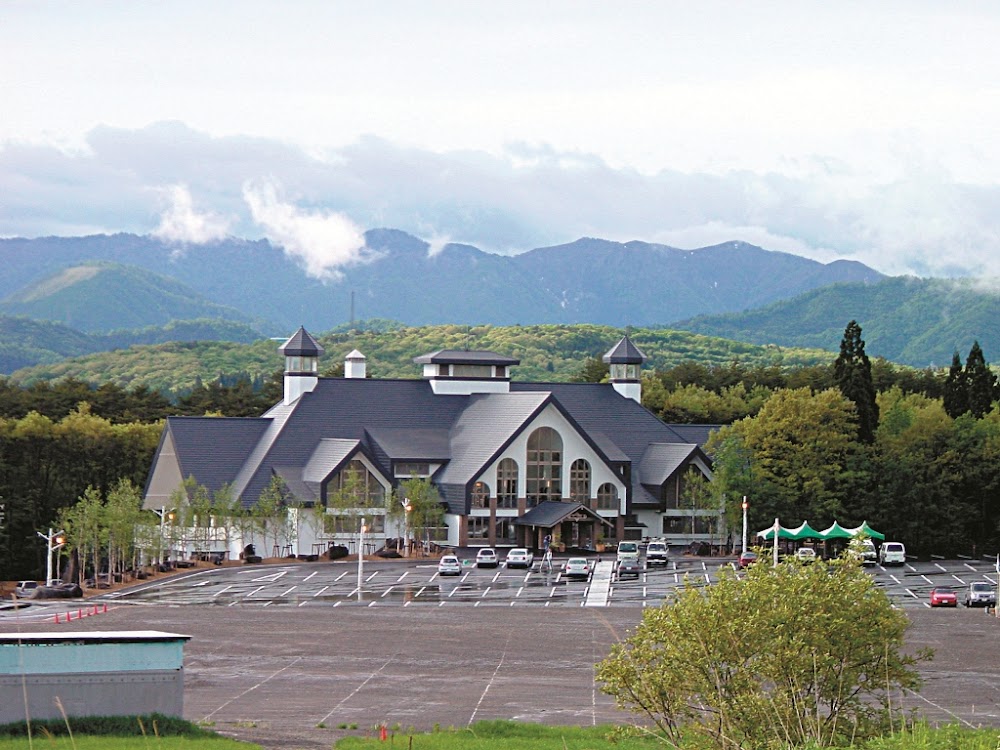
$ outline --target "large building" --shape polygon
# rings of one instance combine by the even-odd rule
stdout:
[[[216,492],[225,485],[250,508],[277,476],[296,505],[323,522],[297,525],[291,551],[304,554],[324,544],[352,539],[363,516],[370,541],[403,536],[388,506],[400,500],[400,482],[415,477],[428,478],[444,506],[443,525],[427,533],[439,542],[459,546],[541,546],[543,541],[585,547],[632,538],[661,537],[673,544],[720,540],[722,519],[719,510],[685,507],[683,483],[711,477],[710,462],[701,448],[710,427],[665,424],[641,404],[641,366],[646,357],[626,336],[603,356],[610,368],[610,383],[529,383],[510,380],[518,359],[486,351],[441,350],[413,359],[423,370],[423,379],[390,380],[366,378],[366,359],[358,350],[347,353],[343,377],[319,377],[319,360],[325,351],[303,327],[279,347],[285,358],[284,399],[259,418],[173,417],[167,420],[145,491],[145,508],[168,508],[185,478]],[[329,502],[348,487],[359,500],[355,509]],[[230,542],[236,551],[246,538]]]

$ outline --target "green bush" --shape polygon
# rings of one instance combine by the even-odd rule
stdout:
[[[218,735],[180,718],[154,713],[141,716],[102,716],[70,717],[68,729],[66,720],[62,719],[32,720],[31,725],[32,736],[47,734],[57,736],[68,734],[71,728],[73,735],[118,736],[181,736],[191,738],[201,738],[214,737]],[[21,721],[0,725],[0,737],[20,737],[29,735],[27,722]]]

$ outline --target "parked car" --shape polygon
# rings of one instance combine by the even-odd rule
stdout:
[[[937,607],[941,606],[948,607],[957,607],[957,596],[955,592],[952,588],[943,586],[933,588],[930,593],[930,598],[929,602],[931,607]]]
[[[563,574],[568,580],[575,579],[581,579],[585,580],[589,577],[591,569],[589,561],[585,558],[574,557],[567,560],[564,566]]]
[[[646,562],[648,566],[659,565],[667,565],[669,556],[668,545],[661,541],[650,541],[647,546],[646,551]]]
[[[814,562],[817,558],[817,554],[814,548],[810,547],[800,547],[796,552],[796,558],[805,563]]]
[[[534,556],[532,552],[525,548],[513,548],[507,553],[505,561],[507,568],[530,568],[533,564]]]
[[[758,560],[758,554],[751,550],[743,551],[737,560],[736,565],[737,569],[744,569]]]
[[[494,549],[490,548],[483,548],[478,551],[476,559],[476,566],[480,568],[494,568],[498,567],[499,563],[498,557]]]
[[[884,542],[879,551],[879,561],[883,566],[896,565],[903,565],[905,562],[905,546],[900,542]]]
[[[17,597],[22,598],[26,598],[32,595],[39,587],[38,581],[19,581],[15,587],[14,592]]]
[[[997,601],[996,596],[996,588],[992,583],[986,582],[972,582],[966,590],[964,603],[966,607],[981,606],[985,607],[992,606],[996,606]]]
[[[460,561],[457,556],[451,555],[445,555],[439,560],[438,567],[438,572],[440,576],[453,575],[461,575],[462,570]]]
[[[623,559],[631,557],[638,559],[640,554],[638,542],[624,541],[618,544],[617,551],[617,560],[620,561]]]
[[[624,559],[618,563],[617,572],[617,577],[619,580],[626,577],[639,578],[640,574],[645,570],[639,558],[630,558]]]

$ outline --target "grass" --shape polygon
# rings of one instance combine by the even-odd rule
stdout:
[[[613,726],[581,727],[547,726],[506,721],[484,721],[465,729],[450,728],[435,732],[390,736],[390,742],[381,742],[376,733],[374,737],[345,737],[334,744],[335,750],[391,750],[396,747],[409,750],[653,750],[664,750],[672,747],[659,738],[648,734],[642,735]],[[1000,750],[1000,732],[996,729],[969,729],[955,725],[934,728],[919,724],[906,731],[853,746],[854,750]]]
[[[36,750],[260,750],[260,746],[243,743],[220,737],[211,738],[169,737],[121,737],[82,735],[75,734],[72,738],[68,736],[34,735],[32,747]],[[29,746],[28,737],[0,738],[0,750],[27,750]]]

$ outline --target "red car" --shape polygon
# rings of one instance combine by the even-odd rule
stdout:
[[[757,554],[753,551],[747,550],[740,555],[737,562],[737,567],[741,569],[747,568],[750,565],[758,560]]]
[[[955,591],[949,587],[934,587],[930,593],[930,607],[937,607],[942,606],[949,607],[957,607],[958,601]]]

